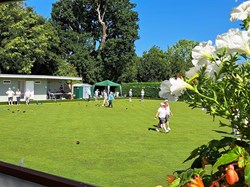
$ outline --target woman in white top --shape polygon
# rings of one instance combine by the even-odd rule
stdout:
[[[172,130],[170,129],[169,120],[170,116],[172,116],[173,115],[170,109],[170,106],[168,100],[166,100],[164,101],[165,107],[165,109],[167,114],[166,115],[166,120],[165,118],[166,123],[166,127],[168,131]]]
[[[14,91],[10,90],[12,89],[10,87],[6,93],[8,97],[8,103],[9,105],[13,105],[13,101]]]
[[[158,126],[156,129],[157,132],[159,132],[159,129],[158,128],[162,128],[164,129],[166,133],[170,131],[166,128],[165,118],[166,120],[167,110],[165,109],[165,105],[164,103],[160,103],[160,106],[157,111],[155,118],[157,118],[158,116],[159,121]]]
[[[108,105],[108,96],[106,91],[104,89],[103,94],[103,96],[104,98],[102,106],[105,106],[106,102]]]
[[[95,101],[97,101],[99,96],[99,90],[97,88],[95,91]]]
[[[29,105],[30,103],[31,93],[29,89],[27,89],[25,93],[25,97],[26,105]]]
[[[129,102],[133,101],[132,100],[132,95],[133,95],[132,93],[132,89],[130,89],[129,92]]]
[[[20,105],[21,92],[18,88],[15,94],[16,94],[17,105]]]
[[[141,91],[141,101],[144,101],[144,95],[145,93],[143,88]]]

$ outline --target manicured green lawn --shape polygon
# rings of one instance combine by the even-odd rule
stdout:
[[[101,101],[97,102],[92,101],[60,102],[14,106],[10,106],[4,105],[0,106],[0,135],[1,139],[0,150],[0,160],[18,165],[21,158],[25,160],[23,166],[49,173],[100,186],[111,187],[133,187],[138,186],[151,187],[160,184],[166,187],[166,175],[180,169],[186,169],[190,166],[190,162],[184,164],[182,163],[189,155],[192,150],[200,145],[205,144],[212,139],[220,139],[222,134],[217,133],[213,130],[230,131],[229,129],[219,127],[219,119],[212,120],[212,117],[208,115],[203,111],[199,109],[190,109],[185,103],[179,102],[170,103],[171,109],[174,115],[171,119],[171,132],[167,134],[147,130],[158,122],[154,118],[155,114],[161,100],[145,100],[143,103],[136,99],[129,103],[127,99],[118,99],[114,101],[114,108],[108,108],[100,106]],[[80,144],[75,143],[80,140]]]

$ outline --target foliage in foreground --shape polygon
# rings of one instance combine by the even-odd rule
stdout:
[[[231,21],[239,20],[243,21],[242,27],[243,31],[236,29],[231,29],[226,33],[217,36],[216,41],[216,46],[213,46],[211,41],[201,43],[192,50],[192,62],[194,66],[184,75],[179,74],[174,78],[162,82],[160,94],[163,97],[172,96],[169,98],[177,99],[184,90],[186,91],[186,100],[193,108],[197,107],[202,108],[215,117],[218,116],[231,120],[229,124],[221,123],[220,126],[226,126],[232,129],[232,133],[236,136],[233,138],[225,138],[219,141],[211,140],[208,145],[204,145],[194,150],[186,160],[195,159],[190,169],[180,172],[177,177],[169,176],[169,182],[171,187],[202,187],[206,186],[215,187],[240,186],[238,187],[250,186],[250,152],[249,148],[250,132],[249,122],[250,116],[250,97],[249,93],[250,89],[250,63],[249,59],[250,53],[250,31],[249,27],[250,17],[250,1],[246,1],[234,9],[231,14]],[[246,60],[240,64],[239,60]]]

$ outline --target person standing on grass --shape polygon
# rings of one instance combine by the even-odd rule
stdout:
[[[95,91],[95,95],[94,93],[95,97],[95,101],[98,101],[99,91],[97,88]]]
[[[10,87],[6,93],[8,97],[8,103],[9,105],[13,105],[13,101],[14,91],[10,90],[12,89]]]
[[[172,116],[173,115],[170,109],[170,106],[168,100],[165,100],[164,103],[164,107],[166,111],[166,119],[165,117],[166,127],[168,131],[172,130],[170,128],[169,122],[170,116]]]
[[[132,100],[133,92],[132,94],[132,89],[130,89],[129,92],[129,102],[133,101]]]
[[[27,89],[25,93],[25,97],[26,105],[29,105],[30,103],[31,93],[29,89]]]
[[[158,129],[163,128],[166,133],[170,131],[166,128],[166,126],[165,122],[166,124],[165,118],[166,120],[167,110],[165,109],[165,105],[164,103],[160,103],[160,107],[159,107],[155,116],[155,120],[157,117],[159,120],[158,126],[154,129],[158,132],[161,131]]]
[[[89,87],[87,90],[88,102],[90,102],[91,95],[91,91]]]
[[[144,101],[144,95],[145,93],[143,88],[142,87],[141,94],[141,102]]]
[[[109,107],[113,108],[113,104],[114,96],[112,92],[110,92],[109,96],[108,100],[109,98],[109,103],[108,107]]]
[[[21,92],[18,88],[15,94],[16,94],[16,97],[17,105],[20,105],[21,93]]]
[[[106,91],[104,89],[103,94],[103,96],[104,98],[102,106],[105,106],[106,103],[108,103],[108,96]]]

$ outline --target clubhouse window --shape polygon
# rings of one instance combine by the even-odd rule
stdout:
[[[37,80],[36,82],[35,80],[35,84],[41,84],[41,81]]]
[[[11,84],[11,80],[3,80],[3,84]]]

